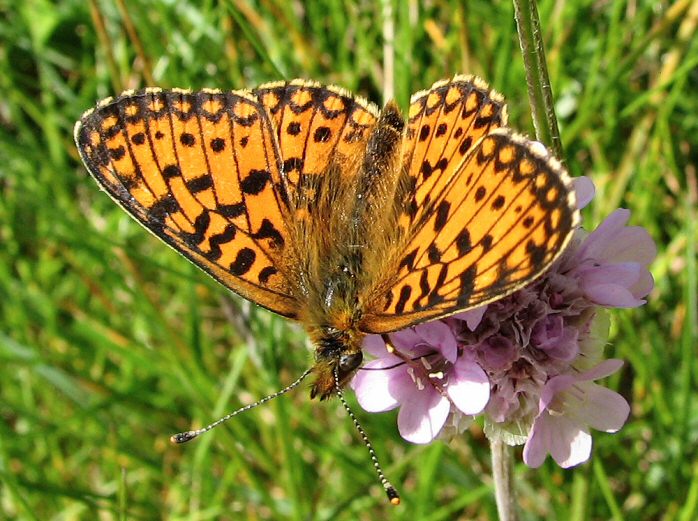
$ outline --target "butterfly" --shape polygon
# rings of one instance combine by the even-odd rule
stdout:
[[[75,140],[83,162],[98,184],[124,209],[151,232],[237,294],[280,315],[301,322],[315,345],[311,397],[328,398],[345,385],[362,363],[362,341],[367,334],[384,334],[496,301],[535,280],[556,260],[567,244],[580,219],[571,180],[562,165],[543,146],[508,129],[505,99],[478,78],[458,75],[413,95],[405,117],[393,101],[380,108],[342,89],[303,80],[268,83],[251,90],[165,90],[150,88],[106,99],[84,114],[75,127]]]

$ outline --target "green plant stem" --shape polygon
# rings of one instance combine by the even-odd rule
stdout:
[[[518,521],[518,516],[513,479],[513,470],[512,449],[500,440],[491,440],[491,454],[492,470],[499,521]]]
[[[536,139],[552,147],[554,154],[559,158],[563,158],[563,149],[554,109],[552,94],[548,73],[538,14],[535,0],[513,0],[518,34],[526,73],[527,86],[536,136]],[[516,521],[518,517],[513,478],[513,464],[511,448],[500,440],[492,440],[491,445],[492,468],[497,508],[500,521]]]
[[[548,73],[538,13],[535,0],[513,0],[518,35],[525,67],[528,92],[529,96],[536,139],[551,147],[557,158],[563,159],[563,149],[554,109],[552,93]]]

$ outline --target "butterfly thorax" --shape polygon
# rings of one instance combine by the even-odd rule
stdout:
[[[348,382],[362,362],[361,344],[365,334],[361,330],[361,318],[366,295],[375,276],[371,269],[380,265],[378,257],[382,256],[396,221],[396,207],[385,202],[394,200],[400,177],[399,160],[401,151],[400,146],[404,122],[396,106],[390,102],[383,112],[369,138],[364,155],[331,167],[345,171],[339,175],[325,175],[320,179],[337,183],[332,186],[317,185],[312,190],[319,195],[311,203],[320,217],[312,222],[317,228],[310,230],[304,227],[299,234],[312,241],[298,255],[309,268],[304,272],[310,276],[303,284],[309,305],[307,315],[302,319],[316,348],[314,373],[315,379],[311,392],[312,397],[328,398]]]

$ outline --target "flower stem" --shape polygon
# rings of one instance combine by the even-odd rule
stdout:
[[[536,139],[550,146],[557,157],[561,159],[563,155],[563,149],[554,109],[553,100],[540,27],[540,21],[536,5],[536,0],[513,0],[517,28],[526,74],[527,85],[533,120],[536,135]]]
[[[563,148],[555,114],[553,100],[540,27],[540,21],[535,0],[513,0],[517,30],[525,68],[527,85],[536,139],[550,146],[558,158],[563,158]],[[518,516],[513,478],[513,460],[511,448],[498,438],[491,441],[491,458],[496,502],[500,521],[518,521]]]
[[[518,516],[513,479],[513,466],[512,449],[501,440],[496,439],[491,441],[491,449],[492,469],[498,514],[500,521],[518,521]]]

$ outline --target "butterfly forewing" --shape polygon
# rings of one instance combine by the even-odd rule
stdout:
[[[253,96],[244,92],[199,91],[199,92],[149,90],[127,93],[116,99],[105,100],[95,109],[86,113],[76,127],[76,141],[85,164],[102,187],[124,208],[147,228],[235,292],[271,310],[288,317],[296,317],[297,305],[288,282],[284,249],[288,240],[287,219],[287,194],[281,174],[280,161],[272,126],[264,110]]]
[[[309,81],[295,80],[290,82],[278,82],[262,85],[253,91],[267,111],[275,127],[278,144],[283,161],[283,172],[287,180],[292,204],[296,209],[308,210],[318,195],[317,191],[324,182],[322,178],[329,175],[336,176],[349,185],[358,172],[358,162],[363,157],[368,137],[377,120],[378,110],[376,106],[337,87],[325,86]]]
[[[562,166],[539,145],[501,128],[481,139],[443,188],[428,215],[410,229],[406,245],[386,272],[392,274],[376,286],[372,308],[365,313],[361,327],[366,332],[388,332],[491,302],[511,293],[537,278],[563,251],[579,218],[571,182]]]

